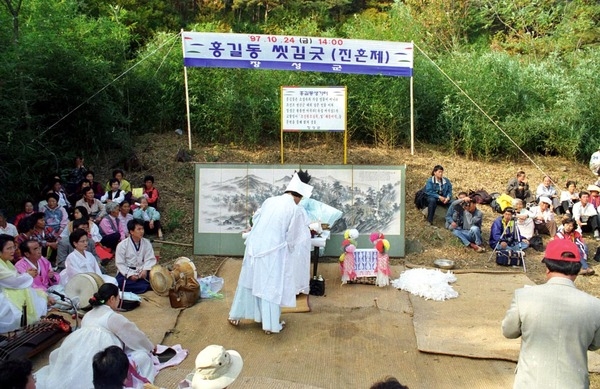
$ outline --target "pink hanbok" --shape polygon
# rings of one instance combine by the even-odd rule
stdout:
[[[49,274],[52,269],[51,263],[44,257],[39,258],[37,265],[37,267],[25,257],[22,257],[15,265],[15,267],[20,274],[27,273],[27,270],[37,268],[38,274],[34,279],[32,287],[36,289],[40,289],[45,291],[51,286],[59,284],[60,279],[60,275],[58,273],[54,273],[52,278],[49,277]]]

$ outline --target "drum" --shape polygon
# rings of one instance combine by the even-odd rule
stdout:
[[[89,300],[104,282],[101,276],[92,272],[82,273],[76,275],[66,283],[65,288],[65,292],[66,296],[72,299],[75,297],[79,297],[79,309],[86,309],[90,308]]]
[[[193,262],[189,258],[185,257],[178,257],[175,261],[174,266],[173,264],[173,269],[178,269],[180,273],[184,273],[186,276],[191,277],[197,279],[197,270]]]

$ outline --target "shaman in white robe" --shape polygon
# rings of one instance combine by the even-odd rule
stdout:
[[[309,270],[310,234],[306,213],[303,208],[295,204],[292,194],[283,194],[266,200],[253,217],[254,225],[246,240],[246,249],[236,292],[229,317],[233,319],[252,319],[261,323],[265,331],[278,332],[282,329],[279,321],[280,307],[294,307],[296,303],[295,298],[299,284],[294,273],[300,268],[304,275]]]

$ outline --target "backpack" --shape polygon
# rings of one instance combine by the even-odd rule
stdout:
[[[503,213],[503,212],[500,205],[497,200],[498,199],[494,199],[490,204],[491,208],[496,212],[499,213]]]
[[[470,198],[478,204],[490,204],[493,200],[492,196],[486,191],[483,189],[479,189],[481,190],[473,191],[469,191],[468,197]]]
[[[500,210],[496,212],[502,213],[506,207],[512,207],[512,204],[513,198],[507,194],[502,194],[497,198],[493,201],[496,201],[498,205]]]
[[[544,250],[543,241],[541,237],[542,236],[536,235],[534,236],[532,236],[530,240],[529,238],[530,247],[539,252],[543,252]]]
[[[416,192],[415,196],[414,203],[417,209],[420,210],[427,207],[428,201],[428,197],[424,189],[425,188],[423,188]]]

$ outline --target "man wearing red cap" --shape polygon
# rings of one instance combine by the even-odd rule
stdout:
[[[543,261],[547,268],[546,273],[547,280],[545,284],[516,290],[511,304],[502,323],[503,335],[508,338],[522,338],[521,347],[513,388],[589,388],[589,380],[587,350],[595,350],[600,348],[600,300],[576,288],[574,283],[581,266],[578,247],[570,240],[558,239],[548,243]]]

